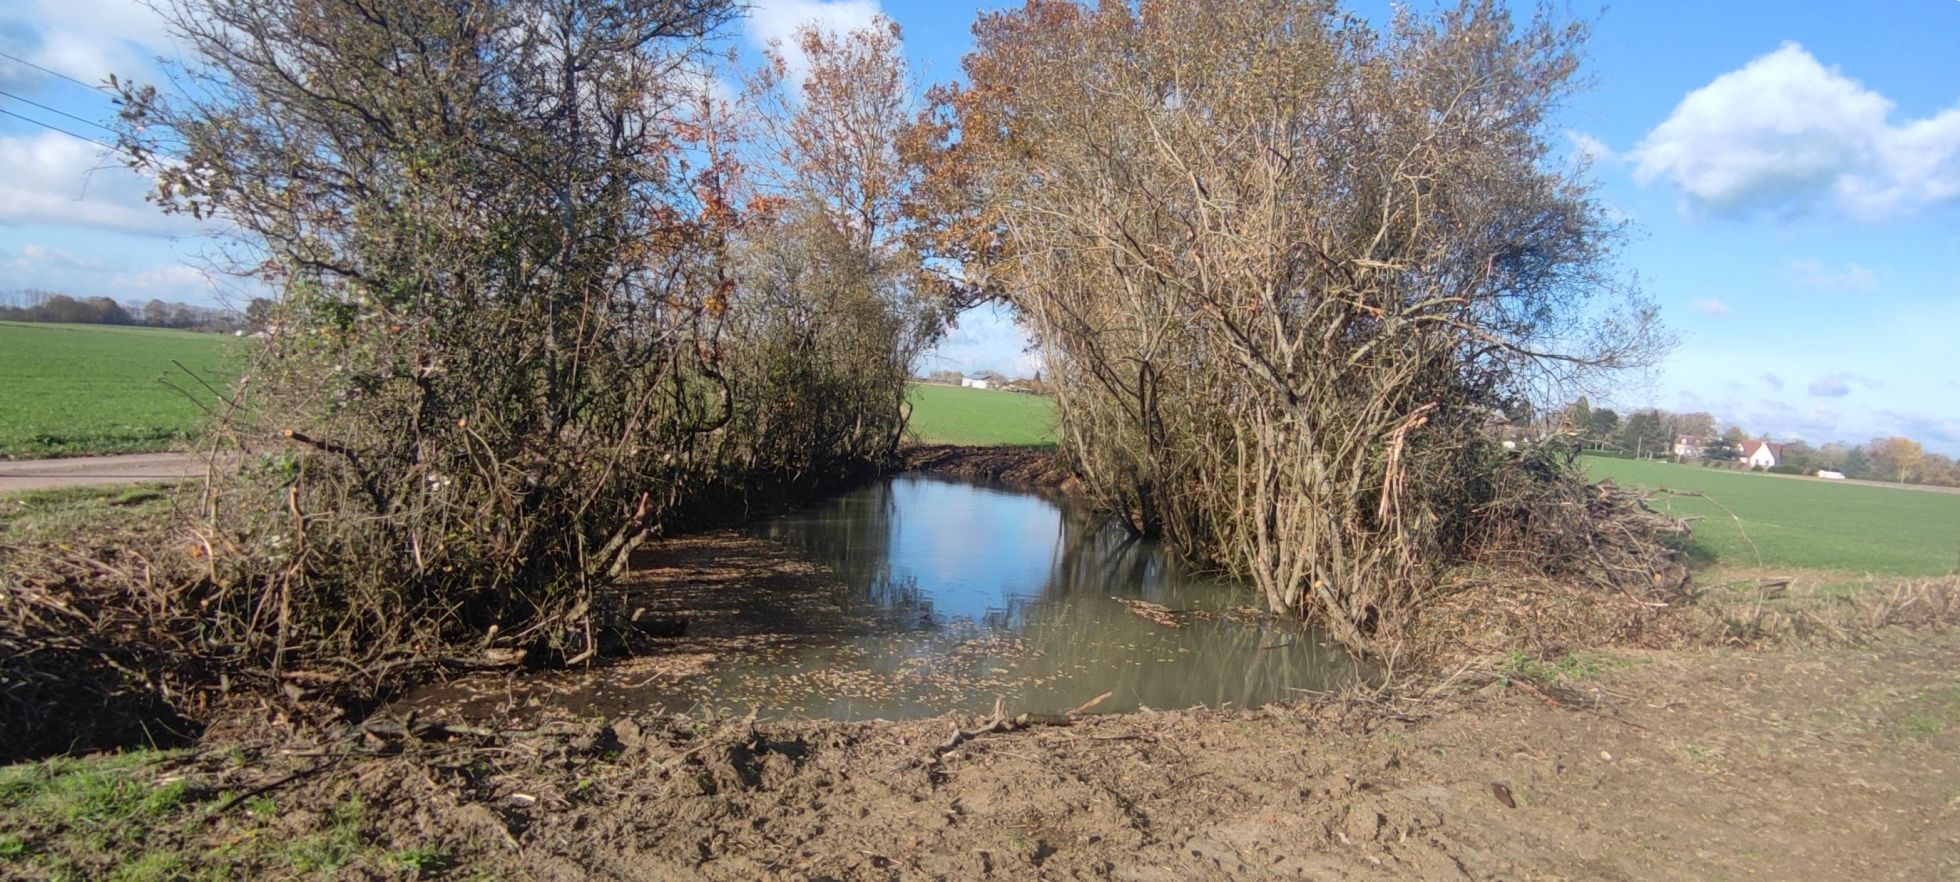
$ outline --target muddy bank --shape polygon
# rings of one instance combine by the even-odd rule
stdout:
[[[975,738],[940,756],[959,718],[895,724],[757,724],[648,718],[566,723],[527,733],[448,732],[412,721],[382,722],[329,742],[243,742],[143,767],[133,778],[189,795],[150,831],[144,847],[188,870],[204,867],[262,879],[317,875],[323,841],[340,878],[477,878],[702,880],[1233,879],[1714,879],[1951,878],[1960,863],[1960,643],[1950,635],[1859,650],[1597,655],[1559,684],[1521,674],[1413,707],[1324,700],[1245,713],[1171,712],[1104,717]],[[84,876],[104,875],[130,854],[91,853],[75,825],[11,802],[1,825],[21,844],[0,875],[32,878],[60,864]],[[225,806],[221,793],[253,795]]]
[[[1053,448],[1002,447],[975,447],[948,445],[917,445],[900,449],[900,468],[904,471],[1003,485],[1016,488],[1073,494],[1079,490],[1079,482]]]

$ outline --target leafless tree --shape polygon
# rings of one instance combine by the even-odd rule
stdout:
[[[1652,308],[1611,272],[1615,228],[1582,180],[1550,157],[1549,115],[1573,82],[1582,30],[1539,17],[1521,25],[1497,2],[1469,2],[1427,20],[1405,12],[1383,33],[1342,14],[1333,3],[1280,0],[1085,5],[1038,0],[1021,9],[982,16],[962,87],[939,92],[939,151],[929,183],[943,251],[961,258],[972,285],[1010,299],[1027,319],[1057,380],[1063,446],[1100,502],[1141,532],[1156,533],[1259,584],[1273,608],[1314,614],[1344,643],[1367,648],[1394,634],[1473,529],[1486,473],[1505,461],[1483,438],[1487,422],[1546,381],[1642,364],[1660,345]]]

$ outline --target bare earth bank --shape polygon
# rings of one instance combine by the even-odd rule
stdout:
[[[524,734],[426,730],[421,739],[377,729],[321,744],[235,742],[149,772],[162,779],[188,776],[213,792],[262,787],[276,814],[235,809],[150,842],[208,856],[241,842],[305,841],[347,821],[342,805],[366,806],[360,839],[377,855],[431,847],[450,857],[443,878],[714,880],[787,879],[1726,879],[1955,878],[1960,862],[1960,643],[1953,635],[1899,640],[1870,650],[1646,653],[1577,687],[1588,708],[1552,703],[1538,687],[1502,680],[1404,711],[1334,698],[1248,712],[1167,712],[1101,717],[976,737],[940,756],[957,721],[767,724],[631,719],[551,726]],[[339,878],[413,878],[379,857],[357,859]],[[249,869],[262,878],[291,872],[263,862]]]

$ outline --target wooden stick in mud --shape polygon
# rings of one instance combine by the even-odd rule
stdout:
[[[1081,714],[1105,701],[1113,695],[1113,691],[1105,691],[1105,692],[1075,707],[1067,712],[1066,716],[1075,716]]]
[[[972,730],[955,729],[948,741],[935,749],[931,762],[935,764],[941,761],[945,755],[956,749],[965,742],[984,734],[1003,734],[1035,726],[1070,726],[1074,721],[1069,715],[1022,713],[1010,719],[1004,717],[1004,697],[997,699],[992,719],[988,724]],[[1082,706],[1086,708],[1106,698],[1106,694]]]

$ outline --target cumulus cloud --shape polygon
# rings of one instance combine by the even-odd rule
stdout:
[[[153,58],[173,52],[173,41],[166,22],[147,0],[15,0],[0,15],[0,46],[41,66],[90,84],[102,82],[109,74],[144,77],[154,73]],[[37,82],[44,75],[9,64],[2,76],[15,85]]]
[[[1885,411],[1880,414],[1892,428],[1892,433],[1917,440],[1930,445],[1949,449],[1960,445],[1960,420],[1893,411]]]
[[[16,270],[37,267],[71,270],[95,271],[105,268],[105,262],[100,258],[82,255],[55,248],[30,243],[22,246],[18,257],[11,262]]]
[[[1785,385],[1785,381],[1779,376],[1773,373],[1765,373],[1760,376],[1764,383],[1776,390],[1782,390]]]
[[[1811,394],[1822,397],[1842,397],[1850,393],[1854,384],[1869,390],[1881,389],[1885,386],[1884,382],[1856,373],[1838,373],[1820,377],[1811,383],[1808,388]]]
[[[1797,406],[1780,400],[1760,398],[1747,398],[1721,402],[1712,408],[1726,424],[1740,425],[1750,432],[1781,439],[1798,438],[1828,439],[1843,434],[1846,418],[1830,405]]]
[[[1850,385],[1845,377],[1834,375],[1816,378],[1809,386],[1808,390],[1812,395],[1822,397],[1842,397],[1848,395],[1851,390]]]
[[[825,30],[843,32],[869,26],[882,12],[879,0],[753,0],[746,22],[746,33],[752,44],[760,50],[779,40],[786,46],[787,63],[793,80],[800,82],[807,64],[795,47],[793,37],[798,28],[808,25],[815,25]]]
[[[923,358],[926,370],[958,370],[968,374],[986,370],[1027,378],[1043,368],[1039,353],[1032,350],[1030,341],[1017,323],[1011,309],[995,306],[973,307],[960,314],[951,332]]]
[[[1813,258],[1794,260],[1790,265],[1790,275],[1800,285],[1813,289],[1843,293],[1865,293],[1875,290],[1878,285],[1878,277],[1875,271],[1855,263],[1847,263],[1841,266],[1830,265]]]
[[[262,293],[262,286],[249,280],[217,276],[210,271],[187,263],[140,263],[124,259],[99,257],[29,242],[10,254],[0,251],[0,269],[14,286],[64,292],[79,296],[109,296],[123,302],[158,299],[197,303],[215,303],[242,292],[248,297]]]
[[[1694,310],[1704,315],[1721,318],[1728,317],[1731,313],[1730,307],[1723,301],[1719,299],[1701,299],[1693,302],[1692,306]]]
[[[117,164],[104,148],[57,132],[45,132],[24,136],[0,136],[0,192],[0,225],[36,225],[53,224],[156,235],[189,234],[200,230],[196,222],[184,216],[167,216],[145,200],[151,182]]]
[[[1926,119],[1892,122],[1894,102],[1832,68],[1827,68],[1799,44],[1789,43],[1688,94],[1665,121],[1650,132],[1630,154],[1641,182],[1664,179],[1676,186],[1692,207],[1717,215],[1798,214],[1829,208],[1867,221],[1960,201],[1960,105]]]

